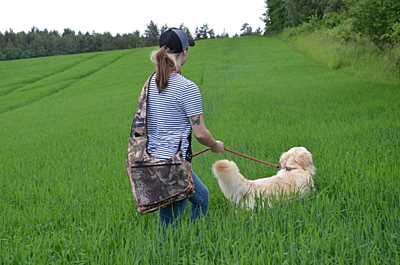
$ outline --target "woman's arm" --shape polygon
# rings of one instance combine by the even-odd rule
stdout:
[[[206,127],[204,121],[202,113],[201,115],[197,115],[189,117],[189,119],[192,129],[194,135],[198,142],[206,146],[210,147],[211,151],[215,153],[220,153],[224,151],[224,146],[222,142],[220,141],[216,141],[212,136],[208,129]]]

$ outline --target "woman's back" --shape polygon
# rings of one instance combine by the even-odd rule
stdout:
[[[190,145],[188,138],[191,132],[191,126],[188,117],[201,114],[203,113],[201,97],[200,92],[196,84],[177,73],[173,73],[169,79],[168,86],[163,92],[159,93],[156,87],[155,81],[155,77],[152,78],[149,90],[147,116],[149,142],[148,149],[151,154],[158,159],[163,160],[170,158],[177,152],[180,140],[182,137],[182,144],[181,148],[184,158]]]

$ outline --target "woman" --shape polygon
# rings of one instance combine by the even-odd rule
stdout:
[[[149,88],[147,116],[148,132],[148,150],[151,155],[160,160],[169,159],[176,153],[181,139],[182,143],[181,148],[185,159],[190,162],[192,157],[191,136],[192,132],[196,139],[202,144],[211,148],[212,153],[220,153],[224,151],[223,143],[214,139],[204,123],[201,95],[197,85],[180,74],[181,68],[188,58],[188,47],[195,45],[194,41],[188,38],[182,30],[175,28],[170,28],[161,34],[159,41],[160,49],[152,53],[152,60],[156,66],[156,74],[150,79]],[[181,216],[188,201],[191,201],[191,219],[195,220],[201,216],[206,215],[208,208],[208,190],[192,170],[195,194],[188,199],[180,201],[159,210],[159,229],[165,228]]]

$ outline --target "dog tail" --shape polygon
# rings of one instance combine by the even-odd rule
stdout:
[[[237,174],[238,174],[238,170],[239,171],[237,166],[233,161],[225,160],[219,160],[215,162],[212,167],[213,172],[216,177],[222,180],[226,180],[230,179]]]
[[[218,181],[220,187],[226,198],[238,204],[242,204],[243,196],[248,193],[249,189],[247,183],[249,182],[240,174],[239,169],[235,163],[235,162],[227,160],[219,160],[214,163],[212,167],[213,172]]]

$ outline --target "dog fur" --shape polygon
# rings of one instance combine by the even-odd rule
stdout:
[[[269,202],[271,198],[279,199],[283,196],[297,194],[303,195],[314,189],[313,177],[317,169],[313,166],[312,155],[305,147],[294,147],[281,155],[280,160],[281,168],[275,176],[254,180],[248,180],[241,175],[237,166],[233,161],[223,160],[216,161],[212,167],[213,172],[225,197],[238,205],[254,209],[258,197]]]

